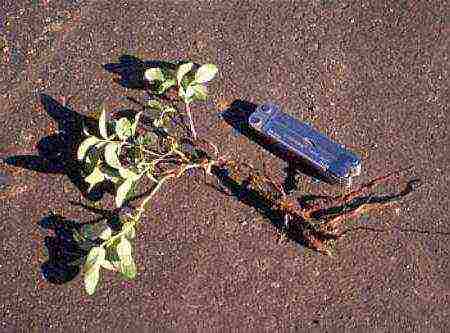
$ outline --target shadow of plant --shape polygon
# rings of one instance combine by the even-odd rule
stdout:
[[[284,223],[284,216],[280,211],[273,208],[274,202],[269,199],[260,192],[247,187],[245,182],[240,183],[229,176],[228,171],[221,169],[213,169],[214,174],[220,182],[220,185],[224,188],[215,188],[220,192],[230,196],[232,196],[244,204],[257,210],[258,213],[269,220],[272,225],[280,232],[284,233],[289,239],[304,247],[308,247],[308,243],[303,235],[302,223],[291,224],[287,229]]]
[[[95,188],[89,194],[87,193],[88,185],[84,182],[82,172],[83,166],[77,159],[77,152],[78,146],[83,138],[82,127],[83,129],[83,123],[88,125],[95,121],[94,119],[77,113],[67,106],[65,106],[46,94],[41,94],[41,102],[49,116],[58,123],[58,128],[57,133],[43,138],[37,143],[38,155],[18,155],[6,157],[3,161],[10,165],[44,173],[67,175],[71,182],[81,191],[83,195],[91,200],[97,200],[101,198],[105,191],[110,191],[106,184]]]
[[[121,76],[119,78],[115,78],[114,81],[123,87],[129,89],[148,90],[150,87],[148,81],[144,80],[144,74],[147,69],[157,67],[175,69],[178,63],[183,61],[168,61],[156,60],[144,61],[139,58],[132,55],[124,54],[119,59],[119,63],[109,63],[102,66],[108,72]]]
[[[408,181],[404,189],[396,193],[392,193],[381,195],[372,195],[360,196],[354,199],[349,203],[325,209],[320,209],[314,212],[313,217],[319,219],[323,217],[331,215],[340,214],[345,211],[350,212],[355,210],[361,206],[367,204],[383,204],[398,200],[413,192],[421,185],[421,181],[418,179],[413,179]]]
[[[41,271],[45,279],[49,282],[55,284],[64,284],[74,279],[79,273],[90,248],[98,244],[98,240],[94,237],[95,233],[94,227],[102,222],[112,229],[116,231],[120,229],[120,213],[123,209],[117,209],[109,210],[96,208],[81,203],[73,202],[69,203],[73,205],[80,206],[93,213],[101,215],[100,217],[84,223],[66,219],[62,216],[51,213],[39,222],[39,226],[52,234],[45,237],[43,243],[48,255],[48,260],[41,265]]]
[[[78,275],[81,264],[88,252],[80,247],[79,243],[75,240],[75,233],[80,233],[82,226],[79,222],[68,220],[59,215],[49,214],[38,223],[42,228],[52,232],[54,236],[46,236],[44,239],[44,245],[48,254],[48,259],[41,267],[41,271],[45,279],[51,283],[56,284],[62,284],[70,281]]]

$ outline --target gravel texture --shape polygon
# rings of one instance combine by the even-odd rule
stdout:
[[[324,329],[369,327],[376,330],[445,331],[450,320],[449,213],[449,61],[450,7],[448,1],[73,1],[5,1],[1,5],[0,37],[6,42],[0,50],[0,107],[3,117],[0,127],[0,155],[5,161],[12,156],[21,156],[19,166],[0,163],[0,203],[1,277],[0,331],[96,331],[157,328],[174,330],[224,328],[289,329],[314,327]],[[212,85],[214,102],[241,100],[259,103],[269,100],[282,104],[289,113],[308,121],[334,139],[356,150],[363,158],[363,175],[356,180],[357,184],[398,167],[413,165],[413,175],[423,180],[421,189],[407,198],[396,209],[371,216],[337,245],[335,258],[315,254],[292,242],[279,242],[279,231],[253,208],[204,185],[201,177],[192,177],[173,186],[158,196],[137,236],[135,252],[139,268],[138,278],[130,283],[106,272],[94,298],[85,295],[78,266],[59,267],[71,270],[66,282],[43,278],[49,254],[45,247],[65,232],[47,225],[49,212],[60,215],[64,225],[83,223],[99,217],[72,203],[84,201],[73,165],[64,162],[78,142],[69,138],[66,131],[103,101],[110,107],[131,107],[125,96],[143,99],[143,91],[107,69],[118,68],[128,54],[142,61],[191,57],[197,63],[216,62],[221,73]],[[261,166],[264,160],[276,176],[283,177],[286,164],[221,121],[213,107],[203,107],[194,114],[201,134],[222,145],[224,152]],[[301,178],[305,191],[335,193],[338,189]],[[51,149],[51,164],[43,157],[49,145]],[[53,255],[77,257],[75,253]],[[70,114],[72,122],[60,116]],[[105,203],[111,202],[111,196],[105,195]]]

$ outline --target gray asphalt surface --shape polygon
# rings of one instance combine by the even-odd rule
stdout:
[[[161,328],[182,331],[189,329],[263,328],[276,330],[314,327],[322,329],[369,327],[375,330],[445,331],[450,320],[449,213],[449,62],[450,4],[446,1],[7,1],[2,1],[0,31],[5,46],[0,52],[0,107],[3,117],[0,127],[0,157],[28,155],[22,168],[0,163],[0,171],[9,184],[0,186],[1,291],[0,330],[7,332],[21,330],[94,331]],[[90,299],[83,290],[81,273],[63,285],[49,282],[41,272],[49,254],[45,244],[55,239],[53,231],[43,226],[50,211],[68,221],[85,222],[98,216],[70,203],[83,201],[80,190],[62,168],[51,168],[38,157],[39,141],[58,132],[58,121],[51,117],[42,102],[43,93],[54,107],[86,115],[104,100],[108,106],[131,107],[125,96],[143,99],[143,91],[113,80],[121,77],[104,69],[104,64],[119,64],[123,55],[131,55],[143,60],[189,58],[199,63],[216,62],[221,72],[211,87],[214,102],[241,100],[259,103],[270,100],[280,103],[289,113],[313,123],[315,127],[360,153],[363,158],[363,173],[357,183],[403,166],[414,165],[412,176],[422,178],[423,186],[393,210],[374,214],[338,243],[334,258],[313,254],[293,242],[279,243],[279,232],[252,208],[203,184],[201,177],[188,179],[160,194],[137,236],[135,251],[140,273],[135,281],[122,281],[115,274],[104,274],[96,296]],[[225,153],[261,165],[264,160],[276,176],[283,177],[286,164],[222,123],[215,109],[202,107],[194,115],[200,133],[221,144]],[[337,189],[302,177],[302,189],[316,193],[335,193]],[[53,159],[63,159],[65,155],[57,152]]]

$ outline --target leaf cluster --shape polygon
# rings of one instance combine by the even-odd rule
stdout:
[[[186,106],[195,101],[205,101],[207,97],[206,84],[217,74],[217,66],[210,64],[197,67],[191,62],[183,62],[173,69],[168,67],[150,68],[145,73],[145,77],[151,84],[151,94],[154,98],[146,102],[141,111],[115,119],[108,114],[105,105],[101,106],[98,112],[98,131],[91,133],[85,126],[84,131],[86,137],[78,147],[77,158],[85,167],[85,182],[89,184],[88,191],[104,182],[111,182],[115,187],[115,204],[118,209],[128,206],[136,192],[137,187],[145,180],[151,184],[150,194],[146,196],[139,206],[126,215],[120,222],[120,229],[114,231],[108,226],[90,236],[95,240],[86,259],[84,267],[85,288],[88,294],[93,294],[99,281],[101,268],[119,272],[126,278],[130,279],[136,276],[137,270],[132,254],[132,245],[130,241],[135,237],[135,230],[149,202],[153,197],[169,179],[182,177],[189,169],[198,168],[210,173],[211,167],[215,162],[200,146],[205,142],[218,153],[216,146],[204,140],[194,142],[184,123],[183,111],[179,106],[180,102]],[[175,89],[176,95],[171,95],[169,89]],[[187,109],[191,118],[190,108]]]
[[[192,62],[185,62],[178,66],[176,70],[166,67],[150,68],[145,71],[145,79],[151,83],[151,91],[157,95],[163,95],[171,88],[175,87],[177,91],[178,96],[184,103],[188,105],[194,101],[206,101],[208,96],[206,84],[214,78],[218,70],[216,66],[212,64],[206,64],[199,67]]]

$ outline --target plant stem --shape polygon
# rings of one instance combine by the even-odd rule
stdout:
[[[140,148],[142,151],[154,156],[162,157],[163,155],[164,154],[159,154],[152,151],[146,149],[141,146],[140,147]]]
[[[140,219],[142,215],[145,210],[145,207],[147,204],[152,198],[160,189],[165,182],[169,179],[175,177],[173,176],[175,175],[171,174],[162,178],[155,186],[149,195],[142,202],[138,209],[137,208],[138,213],[135,219],[136,221]]]
[[[188,115],[190,126],[191,131],[194,141],[197,140],[197,134],[195,128],[193,119],[190,108],[189,104],[186,104],[186,107],[185,107],[187,115]]]
[[[132,218],[133,226],[139,221],[142,215],[145,211],[145,206],[160,189],[164,182],[165,182],[170,178],[176,177],[172,174],[167,176],[166,176],[159,181],[156,185],[151,192],[148,197],[145,198],[137,210],[137,214],[136,216]],[[122,231],[103,242],[100,246],[102,247],[106,247],[113,243],[118,238],[122,237],[125,232],[123,229]]]

